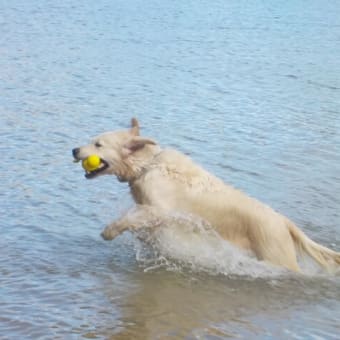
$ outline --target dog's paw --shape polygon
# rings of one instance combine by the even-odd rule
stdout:
[[[101,237],[105,240],[112,240],[116,237],[122,232],[118,230],[112,225],[108,225],[101,233]]]

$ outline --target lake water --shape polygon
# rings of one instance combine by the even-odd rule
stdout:
[[[340,277],[315,272],[309,265],[302,276],[285,273],[253,260],[245,258],[226,244],[202,236],[190,245],[179,234],[165,240],[176,255],[173,259],[160,244],[140,244],[134,235],[126,233],[112,242],[104,242],[100,237],[101,229],[132,205],[127,186],[108,176],[91,181],[85,180],[80,166],[72,163],[71,149],[87,142],[90,137],[107,130],[128,128],[131,116],[139,117],[143,134],[155,138],[161,145],[178,148],[227,182],[270,205],[296,222],[312,239],[340,252],[340,3],[336,1],[249,1],[229,0],[174,1],[107,0],[89,1],[5,0],[0,3],[0,126],[2,161],[1,165],[0,312],[0,339],[220,339],[233,338],[256,339],[337,339],[340,333]]]

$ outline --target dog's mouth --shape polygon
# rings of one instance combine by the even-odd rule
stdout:
[[[90,179],[94,178],[103,172],[107,169],[109,168],[109,163],[103,159],[101,157],[100,159],[100,163],[99,167],[94,170],[85,170],[85,178]],[[79,162],[83,160],[77,158],[76,158],[75,157],[74,162]]]
[[[100,158],[101,163],[100,163],[99,167],[95,170],[91,171],[87,170],[85,172],[85,176],[87,179],[91,179],[95,177],[101,173],[102,172],[106,170],[109,166],[108,161],[107,163],[104,159]]]

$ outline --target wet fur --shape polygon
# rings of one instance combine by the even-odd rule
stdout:
[[[106,133],[97,137],[91,144],[73,150],[74,157],[78,160],[84,159],[91,154],[97,154],[109,164],[108,168],[98,175],[111,174],[117,176],[120,181],[128,182],[133,197],[138,207],[131,213],[114,222],[105,228],[102,234],[103,238],[108,240],[113,238],[128,229],[137,229],[145,225],[156,226],[161,224],[162,217],[171,211],[178,211],[192,214],[206,221],[225,239],[237,246],[253,253],[257,258],[294,271],[300,271],[297,259],[297,252],[302,251],[310,256],[323,267],[330,272],[334,271],[340,264],[340,253],[335,252],[312,241],[292,222],[266,205],[252,198],[228,185],[193,162],[190,158],[175,150],[169,149],[161,149],[159,145],[151,139],[139,136],[139,126],[136,119],[132,119],[132,126],[130,130]]]

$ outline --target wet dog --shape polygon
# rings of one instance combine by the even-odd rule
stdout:
[[[309,238],[291,221],[268,206],[252,198],[228,185],[196,164],[187,156],[175,150],[169,149],[163,149],[152,139],[140,136],[140,128],[137,120],[133,118],[131,124],[131,128],[125,131],[118,131],[105,133],[97,137],[88,145],[73,149],[73,155],[76,161],[84,160],[90,155],[95,154],[100,157],[100,166],[95,170],[86,172],[84,177],[91,179],[104,175],[114,175],[122,182],[127,182],[137,207],[134,211],[107,226],[102,233],[103,239],[110,240],[126,230],[137,229],[148,224],[154,227],[162,223],[162,217],[172,211],[182,212],[195,216],[210,225],[219,233],[222,238],[239,247],[254,254],[257,258],[294,271],[300,271],[296,255],[300,252],[307,254],[324,268],[331,272],[340,265],[340,254],[316,243]]]

